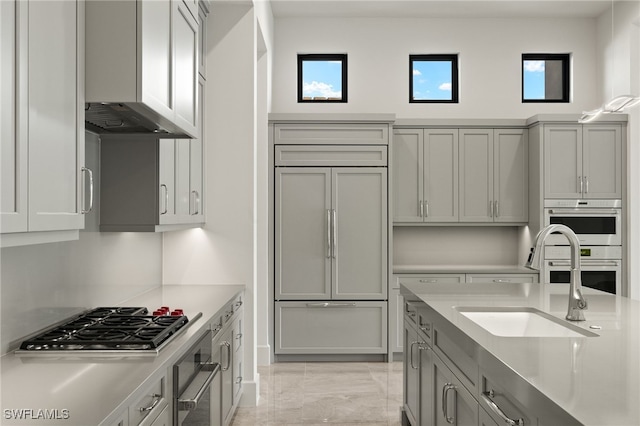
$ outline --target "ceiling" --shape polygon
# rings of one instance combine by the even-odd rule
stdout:
[[[483,0],[450,0],[446,1],[436,0],[271,0],[272,10],[275,17],[395,17],[415,17],[420,18],[429,17],[444,18],[448,17],[467,18],[488,18],[545,17],[543,18],[562,17],[595,18],[611,7],[611,0],[502,0],[487,1]]]

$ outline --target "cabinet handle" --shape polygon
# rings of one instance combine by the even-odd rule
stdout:
[[[424,201],[425,209],[425,217],[429,217],[429,204],[427,200]]]
[[[243,334],[242,333],[238,333],[236,336],[237,341],[238,340],[242,339]]]
[[[494,202],[494,207],[495,217],[498,218],[499,216],[499,204],[497,200],[495,201]]]
[[[332,236],[331,223],[331,211],[332,210],[328,209],[326,210],[327,214],[327,253],[326,258],[331,258],[332,248],[331,250],[332,240],[331,234]]]
[[[493,282],[496,283],[510,283],[513,281],[509,279],[494,279]]]
[[[438,280],[436,279],[420,279],[419,282],[422,283],[438,283]]]
[[[221,342],[221,346],[225,346],[227,354],[225,366],[221,368],[222,371],[226,371],[229,369],[231,362],[231,344],[227,341]]]
[[[163,395],[159,394],[155,394],[155,393],[151,395],[153,399],[153,400],[152,404],[146,407],[140,407],[139,410],[141,413],[146,412],[152,411],[158,404],[161,400]]]
[[[588,176],[584,176],[583,178],[585,182],[585,193],[588,193],[589,191],[589,183]]]
[[[88,209],[82,209],[80,214],[86,214],[92,211],[93,207],[94,195],[94,183],[93,174],[92,170],[86,167],[81,167],[81,174],[87,173],[89,177],[89,205]],[[83,200],[84,202],[84,185],[83,187]],[[83,202],[83,207],[87,203]],[[83,180],[84,183],[87,180]]]
[[[422,218],[424,218],[424,205],[422,200],[419,200],[418,205],[419,203],[419,216]]]
[[[308,303],[305,305],[309,308],[320,308],[339,307],[356,307],[356,303],[355,302],[347,303],[336,303],[324,302],[321,302],[317,303]]]
[[[419,368],[415,366],[414,367],[413,356],[413,349],[414,345],[421,343],[417,341],[413,341],[410,345],[410,367],[417,370]]]
[[[236,381],[234,382],[237,384],[241,384],[243,379],[242,377],[237,377]]]
[[[425,331],[426,332],[431,330],[431,329],[430,325],[422,325],[419,327],[421,331]]]
[[[169,194],[167,186],[165,184],[161,184],[160,187],[162,191],[163,188],[165,193],[164,196],[164,210],[159,214],[162,215],[167,214],[168,210],[169,198]]]
[[[452,415],[450,418],[448,411],[448,406],[447,402],[448,398],[448,394],[450,390],[455,390],[456,386],[450,383],[446,383],[443,387],[442,396],[442,409],[443,415],[448,424],[455,424],[455,419]],[[454,399],[454,409],[455,407],[455,401]]]
[[[337,244],[337,226],[336,215],[336,211],[334,208],[332,211],[332,232],[333,240],[331,248],[332,246],[332,258],[334,259],[336,258]]]
[[[490,390],[489,392],[482,392],[481,395],[484,401],[494,413],[500,417],[505,423],[511,426],[524,426],[524,419],[522,418],[515,420],[509,418],[491,398],[494,397],[494,391]]]
[[[581,176],[578,176],[579,188],[579,193],[582,193],[583,191],[583,180]]]
[[[192,190],[191,193],[194,197],[193,196],[194,201],[193,206],[194,204],[194,209],[192,215],[198,215],[200,212],[200,199],[199,192],[196,190]]]

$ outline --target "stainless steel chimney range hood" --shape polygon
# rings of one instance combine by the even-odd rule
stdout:
[[[160,138],[191,138],[187,133],[143,104],[108,102],[87,102],[85,106],[85,129],[98,134],[118,135],[143,134],[147,135],[152,134]]]

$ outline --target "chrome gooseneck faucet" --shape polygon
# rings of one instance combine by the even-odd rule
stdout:
[[[566,319],[572,321],[584,321],[585,319],[583,311],[587,309],[587,302],[581,292],[580,243],[575,233],[567,226],[558,224],[554,224],[546,227],[540,231],[537,235],[525,266],[531,269],[540,270],[542,263],[542,251],[546,238],[552,233],[558,232],[566,237],[569,242],[571,249],[571,269],[568,308]]]

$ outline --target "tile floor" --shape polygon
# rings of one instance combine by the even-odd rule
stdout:
[[[233,419],[232,426],[256,425],[359,425],[400,425],[400,407],[402,403],[402,362],[384,363],[356,363],[302,362],[300,363],[278,363],[263,367],[259,367],[261,395],[260,401],[257,407],[239,407]]]

